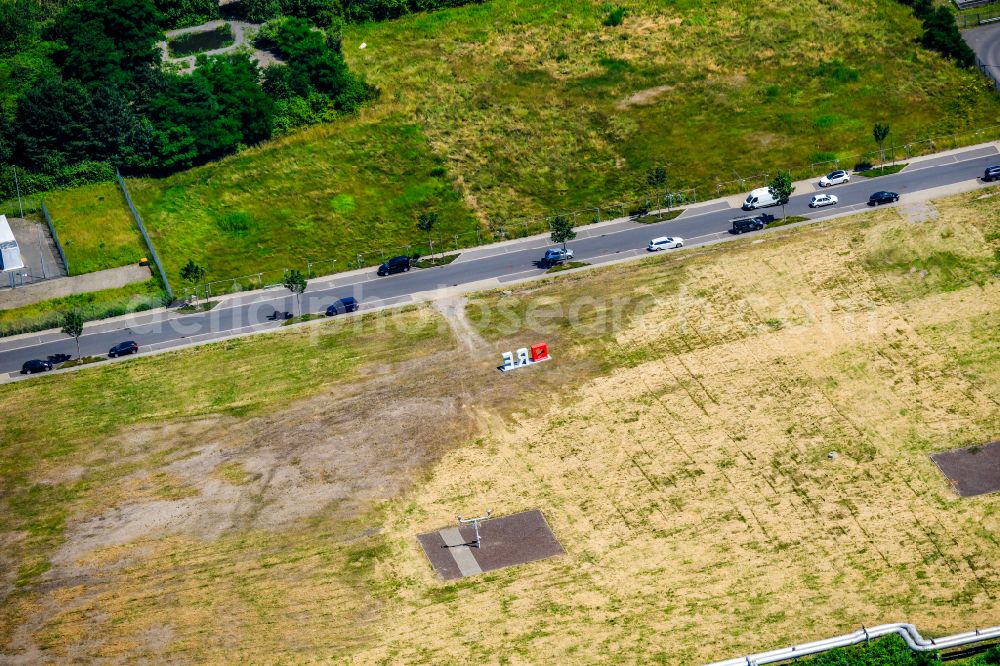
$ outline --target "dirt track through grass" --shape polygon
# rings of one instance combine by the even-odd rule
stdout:
[[[958,500],[926,454],[995,438],[1000,426],[1000,247],[1000,209],[994,192],[979,192],[935,203],[939,219],[914,224],[888,209],[847,220],[471,296],[465,312],[480,339],[475,354],[462,347],[430,308],[404,309],[397,323],[368,316],[356,331],[345,320],[22,384],[0,431],[6,504],[0,517],[3,653],[34,662],[44,657],[182,662],[352,660],[360,662],[455,663],[505,656],[509,661],[698,663],[902,618],[941,634],[995,623],[1000,589],[997,496]],[[436,580],[414,537],[486,506],[502,514],[541,507],[567,556],[451,583]],[[495,372],[500,351],[547,340],[554,361],[504,375]],[[43,423],[16,415],[37,413],[45,405],[54,420]]]

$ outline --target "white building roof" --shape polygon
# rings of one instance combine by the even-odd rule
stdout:
[[[0,215],[0,271],[8,271],[20,269],[24,266],[18,245],[5,215]]]

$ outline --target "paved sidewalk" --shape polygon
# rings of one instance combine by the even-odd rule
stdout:
[[[123,287],[129,284],[145,282],[153,276],[149,268],[134,264],[126,266],[69,277],[64,277],[41,281],[12,289],[0,289],[0,309],[8,309],[28,305],[53,298]]]

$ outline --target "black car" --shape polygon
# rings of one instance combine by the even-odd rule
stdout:
[[[747,232],[763,229],[766,225],[774,220],[774,216],[769,214],[760,214],[760,215],[737,218],[731,221],[732,224],[731,233],[736,234],[741,234]]]
[[[54,368],[51,362],[39,359],[34,359],[26,362],[22,365],[21,374],[32,374],[36,372],[50,371]]]
[[[137,353],[139,349],[139,347],[137,343],[133,341],[126,341],[121,343],[120,343],[110,349],[108,354],[110,357],[114,357]]]
[[[357,311],[359,307],[358,301],[353,297],[346,297],[337,300],[327,308],[326,313],[327,316],[332,316],[345,313]]]
[[[983,176],[982,181],[989,182],[1000,179],[1000,165],[991,165],[986,168]]]
[[[402,272],[406,272],[410,270],[410,258],[407,256],[398,256],[390,259],[378,267],[377,276],[384,276]]]
[[[869,199],[868,205],[873,206],[894,202],[899,200],[899,196],[898,193],[884,191],[880,191],[872,194]]]

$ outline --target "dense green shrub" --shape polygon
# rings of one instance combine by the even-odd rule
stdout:
[[[321,0],[279,0],[281,4],[281,13],[288,16],[310,19],[318,25],[327,26],[337,19],[349,22],[365,22],[391,20],[412,13],[481,3],[485,0],[344,0],[329,2]]]
[[[160,25],[165,30],[194,26],[206,22],[220,18],[218,0],[154,0],[157,9],[162,17]]]
[[[621,7],[618,7],[611,10],[602,23],[606,26],[611,27],[619,26],[623,23],[625,14],[625,8]]]
[[[279,16],[282,12],[281,4],[279,0],[242,0],[241,4],[244,17],[249,21],[259,23],[263,23]]]
[[[268,23],[258,35],[258,44],[276,52],[286,61],[286,65],[272,65],[265,70],[263,87],[274,99],[287,101],[283,108],[299,119],[324,115],[327,107],[339,112],[351,112],[366,101],[377,97],[378,90],[350,72],[342,56],[338,39],[315,29],[304,19],[288,18]],[[279,124],[294,126],[296,121],[286,116]],[[305,114],[306,106],[301,102],[290,102],[295,98],[308,101],[309,114]]]
[[[975,54],[961,36],[956,24],[954,16],[949,7],[942,5],[933,10],[929,15],[924,18],[924,33],[921,41],[925,47],[939,52],[948,57],[953,59],[961,66],[972,67],[975,63]]]
[[[114,179],[114,166],[107,162],[86,161],[63,166],[50,173],[40,173],[17,169],[17,188],[12,169],[0,169],[0,199],[12,199],[17,196],[18,186],[21,195],[25,196],[63,188],[71,188],[93,183],[108,182]]]
[[[938,51],[947,57],[955,60],[960,66],[969,67],[975,65],[975,54],[961,36],[951,9],[945,5],[935,6],[931,0],[899,0],[904,4],[912,7],[915,15],[922,20],[924,31],[921,42],[926,48]]]
[[[0,54],[11,54],[30,46],[38,37],[43,16],[43,9],[37,0],[6,0],[0,3]]]
[[[65,78],[77,80],[84,83],[99,82],[112,87],[132,87],[144,84],[162,55],[155,43],[162,38],[161,24],[162,18],[151,0],[85,0],[81,2],[69,4],[56,20],[52,31],[62,47],[55,59]]]

